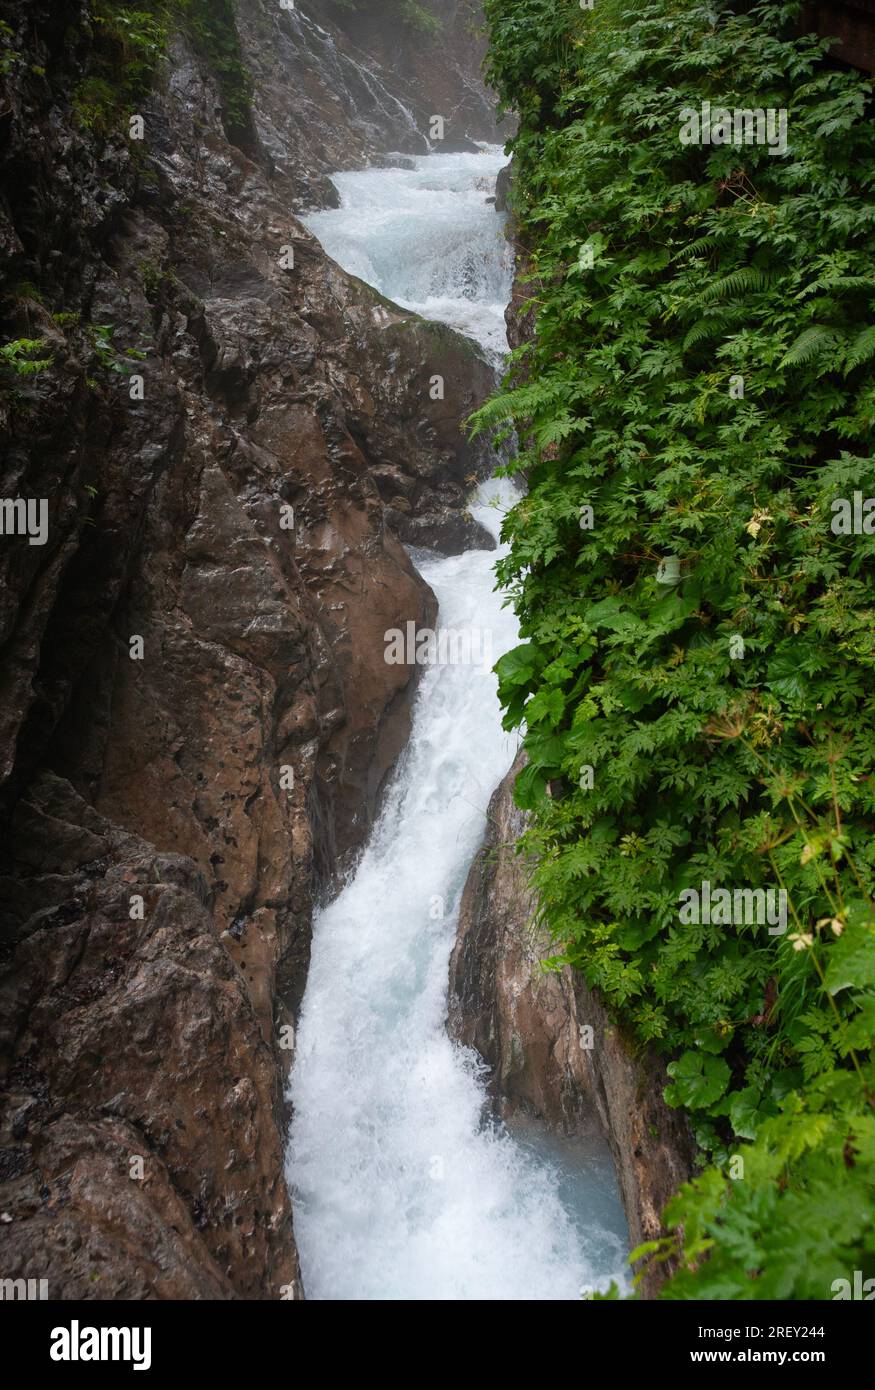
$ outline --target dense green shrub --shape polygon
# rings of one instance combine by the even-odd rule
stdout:
[[[875,1091],[870,1050],[875,1025],[874,536],[832,532],[834,500],[875,497],[875,202],[875,133],[863,76],[824,61],[824,42],[799,33],[799,6],[766,2],[747,12],[692,0],[597,0],[591,14],[566,0],[487,0],[490,81],[519,116],[513,201],[525,247],[536,338],[514,354],[505,388],[474,417],[477,429],[517,427],[529,489],[505,524],[511,552],[498,568],[519,612],[523,643],[498,664],[507,728],[525,723],[529,764],[517,781],[517,801],[532,812],[537,889],[558,953],[581,969],[639,1041],[671,1055],[669,1102],[687,1108],[709,1166],[673,1200],[666,1217],[673,1235],[643,1253],[657,1260],[682,1245],[686,1264],[666,1288],[669,1297],[830,1298],[835,1279],[875,1275]],[[778,156],[762,144],[697,146],[680,142],[681,108],[786,108],[789,149]],[[681,895],[707,881],[715,888],[785,891],[789,928],[681,920]]]

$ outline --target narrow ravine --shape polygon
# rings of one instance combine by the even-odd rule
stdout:
[[[290,1091],[295,1113],[287,1159],[306,1294],[314,1299],[570,1299],[624,1277],[625,1229],[610,1162],[600,1148],[573,1153],[529,1127],[517,1136],[485,1119],[483,1067],[476,1055],[455,1045],[446,1033],[447,969],[465,875],[482,837],[489,796],[511,763],[515,746],[502,731],[492,664],[516,639],[515,620],[494,589],[495,551],[471,551],[452,558],[416,555],[417,565],[438,596],[441,627],[470,635],[469,649],[483,661],[427,666],[417,694],[411,738],[357,871],[335,900],[317,916]],[[308,224],[334,259],[396,301],[475,337],[496,362],[505,348],[503,312],[510,293],[511,267],[498,213],[488,200],[504,155],[491,149],[480,154],[421,157],[415,167],[336,175],[342,206],[310,217]],[[498,539],[501,511],[514,495],[508,482],[482,485],[471,507],[474,514]]]

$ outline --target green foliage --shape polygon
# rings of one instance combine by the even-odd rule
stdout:
[[[237,33],[233,0],[173,0],[174,8],[179,11],[185,28],[199,52],[206,58],[217,80],[222,104],[223,120],[230,139],[238,139],[245,135],[249,125],[252,88],[250,76],[242,60]]]
[[[121,353],[112,341],[116,328],[110,324],[88,324],[84,330],[91,343],[95,363],[105,370],[118,374],[129,375],[133,372],[133,361],[141,361],[146,359],[147,354],[138,349],[126,349]]]
[[[10,285],[7,293],[11,298],[25,301],[30,300],[45,306],[46,298],[42,291],[31,281],[24,279]]]
[[[92,20],[97,48],[115,65],[113,76],[116,83],[120,81],[129,97],[134,100],[148,92],[155,73],[164,55],[168,37],[169,6],[158,2],[150,7],[147,0],[127,4],[120,0],[92,0]]]
[[[216,79],[222,103],[223,118],[229,138],[238,139],[248,128],[252,83],[242,60],[236,28],[233,0],[92,0],[91,16],[95,38],[90,70],[74,92],[73,103],[80,126],[101,136],[121,127],[122,118],[147,96],[162,65],[171,35],[181,29],[207,62]]]
[[[79,126],[89,133],[105,136],[120,125],[122,110],[118,92],[108,80],[96,77],[83,78],[72,93],[72,106]]]
[[[54,360],[51,356],[43,357],[36,356],[46,348],[45,340],[21,338],[0,346],[0,362],[18,377],[27,377],[35,375],[52,366]]]
[[[436,36],[443,30],[443,23],[439,16],[433,13],[424,5],[415,0],[397,0],[399,16],[402,22],[412,29],[425,35]]]
[[[743,1179],[729,1180],[713,1166],[681,1190],[668,1206],[666,1217],[672,1226],[683,1226],[685,1265],[665,1289],[667,1298],[828,1299],[834,1281],[860,1269],[865,1279],[875,1273],[875,1204],[871,1201],[875,1175],[875,1116],[861,1108],[859,1088],[852,1072],[829,1070],[817,1075],[803,1093],[795,1091],[782,1102],[780,1114],[762,1121],[756,1142],[742,1147],[745,1164]]]
[[[9,75],[21,57],[20,53],[12,47],[13,30],[7,23],[0,21],[0,77]]]
[[[150,303],[158,303],[163,295],[177,287],[178,281],[173,271],[163,269],[150,259],[144,259],[139,266],[140,277],[146,297]]]
[[[122,127],[123,120],[149,92],[164,57],[170,30],[170,0],[92,0],[91,12],[93,47],[89,71],[73,91],[72,102],[79,126],[92,134],[105,136]]]
[[[829,1297],[831,1280],[874,1267],[871,1037],[875,1028],[875,785],[873,536],[831,533],[831,500],[875,493],[875,278],[875,137],[864,78],[823,64],[824,41],[798,33],[798,6],[767,2],[745,13],[692,0],[599,0],[591,14],[550,0],[486,0],[492,43],[487,71],[505,106],[518,110],[514,196],[536,324],[535,342],[515,352],[503,390],[474,417],[475,429],[519,430],[529,490],[505,522],[510,552],[497,568],[519,614],[523,644],[497,664],[506,728],[525,725],[529,763],[517,781],[516,800],[534,815],[526,838],[545,919],[564,958],[583,971],[636,1038],[670,1056],[668,1102],[685,1107],[711,1165],[669,1207],[669,1242],[637,1254],[659,1260],[683,1249],[684,1267],[667,1289],[671,1297]],[[679,142],[681,108],[715,106],[788,109],[788,155],[775,157],[765,145],[690,147]],[[791,930],[770,936],[765,925],[680,922],[678,895],[706,880],[719,887],[786,891]],[[660,583],[660,561],[677,556],[679,582]],[[733,1156],[744,1158],[744,1178],[726,1176]],[[582,529],[582,506],[593,507],[594,528]]]

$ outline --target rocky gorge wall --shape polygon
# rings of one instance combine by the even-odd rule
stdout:
[[[470,149],[472,140],[498,142],[510,128],[507,122],[496,128],[494,100],[485,88],[479,70],[487,48],[483,15],[476,0],[433,0],[426,9],[440,21],[440,27],[433,30],[398,23],[396,17],[384,7],[365,4],[353,7],[340,5],[330,0],[315,0],[324,22],[334,22],[354,49],[380,61],[381,71],[404,74],[404,98],[423,129],[428,132],[432,116],[441,115],[446,128],[439,149]]]
[[[664,1102],[662,1091],[668,1081],[663,1062],[650,1054],[633,1050],[581,974],[568,968],[544,970],[542,963],[556,952],[538,919],[537,897],[529,882],[531,867],[516,849],[528,817],[513,802],[513,785],[526,760],[520,755],[489,803],[487,834],[467,879],[461,904],[457,936],[450,964],[449,1030],[461,1042],[476,1049],[491,1068],[489,1090],[496,1112],[505,1119],[519,1113],[539,1119],[563,1134],[583,1133],[596,1125],[608,1140],[616,1169],[632,1247],[663,1234],[661,1213],[666,1201],[692,1173],[694,1143],[686,1118]],[[671,1266],[664,1265],[660,1273],[649,1272],[639,1287],[643,1297],[654,1297]]]
[[[433,622],[435,599],[406,558],[404,540],[458,549],[483,535],[463,513],[469,478],[487,463],[459,434],[458,422],[492,387],[492,372],[463,338],[403,312],[331,263],[290,211],[332,199],[326,173],[423,140],[377,70],[310,16],[251,0],[229,7],[228,42],[253,81],[245,116],[230,109],[221,71],[181,28],[142,103],[143,140],[102,107],[91,76],[108,7],[79,0],[24,0],[6,7],[0,151],[3,342],[38,342],[23,358],[48,364],[32,372],[2,366],[3,498],[46,499],[46,544],[0,536],[0,941],[4,1274],[48,1279],[50,1298],[282,1298],[303,1296],[282,1166],[283,1088],[307,966],[311,906],[362,842],[409,726],[412,671],[382,661],[386,629]],[[430,400],[432,373],[445,375],[445,400]],[[472,64],[459,105],[477,83]]]
[[[325,173],[379,163],[388,151],[411,155],[474,148],[472,140],[500,140],[493,103],[479,72],[486,45],[479,5],[473,0],[427,0],[423,7],[437,25],[427,30],[400,22],[398,4],[337,4],[330,0],[313,0],[306,6],[280,10],[259,0],[237,0],[236,13],[241,50],[254,81],[252,136],[272,166],[289,179],[301,207],[335,206],[337,194]],[[441,116],[444,126],[442,138],[431,140],[432,116]]]

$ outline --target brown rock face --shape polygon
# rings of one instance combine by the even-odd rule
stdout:
[[[239,7],[240,44],[263,59],[246,136],[230,140],[210,63],[177,38],[157,89],[143,102],[144,142],[76,116],[69,97],[88,73],[96,31],[86,2],[40,0],[10,6],[14,50],[28,56],[5,77],[0,244],[7,259],[3,340],[42,338],[50,366],[30,376],[2,375],[3,497],[47,500],[48,540],[32,547],[24,535],[0,535],[0,883],[3,1101],[0,1131],[5,1276],[49,1279],[51,1298],[298,1297],[301,1291],[282,1161],[283,1087],[307,965],[311,902],[362,842],[409,726],[412,671],[383,661],[387,629],[434,622],[435,600],[410,563],[398,536],[458,548],[474,533],[462,513],[469,475],[483,463],[458,434],[457,420],[491,385],[491,372],[465,340],[405,313],[338,269],[289,212],[326,164],[288,143],[295,88],[282,81],[283,49],[264,46],[277,27],[276,8],[250,0]],[[427,382],[435,370],[456,386],[456,405],[430,401]],[[312,74],[311,94],[331,87],[325,67]],[[390,137],[360,128],[361,150]]]
[[[450,963],[449,1031],[460,1041],[476,1048],[492,1069],[490,1089],[498,1113],[505,1117],[523,1111],[569,1134],[584,1129],[596,1118],[611,1146],[633,1247],[662,1233],[661,1212],[668,1198],[691,1173],[694,1148],[686,1121],[662,1100],[667,1078],[662,1062],[650,1055],[632,1053],[596,995],[575,971],[543,972],[541,962],[552,954],[550,941],[537,922],[537,901],[529,885],[527,864],[513,850],[527,819],[513,804],[512,786],[525,761],[521,755],[491,800],[486,839],[467,880],[461,907],[457,939]],[[640,1286],[644,1297],[654,1297],[668,1269],[650,1277]]]
[[[528,882],[529,865],[515,853],[515,845],[526,824],[526,816],[513,804],[512,785],[524,762],[519,758],[491,799],[485,841],[470,870],[461,905],[457,937],[450,964],[449,1027],[454,1037],[475,1048],[493,1069],[488,1088],[503,1118],[520,1111],[540,1117],[565,1132],[573,1132],[594,1114],[585,1056],[580,1044],[576,1018],[576,1001],[570,971],[544,972],[540,963],[549,952],[543,933],[536,924],[536,901]]]
[[[669,1079],[663,1061],[647,1051],[634,1051],[606,1011],[596,991],[590,989],[581,975],[574,973],[573,984],[578,1025],[592,1028],[592,1048],[585,1052],[590,1092],[596,1103],[602,1126],[611,1147],[627,1219],[632,1247],[665,1234],[660,1216],[668,1200],[692,1174],[696,1146],[684,1115],[668,1106],[662,1096]],[[653,1298],[675,1266],[669,1262],[643,1277],[639,1290],[644,1298]]]
[[[244,977],[218,938],[206,883],[189,858],[162,852],[102,820],[66,783],[46,773],[16,808],[12,834],[28,846],[33,879],[18,886],[23,905],[41,905],[28,919],[3,984],[3,1053],[15,1056],[7,1079],[4,1208],[12,1218],[5,1254],[20,1269],[48,1278],[50,1298],[293,1297],[300,1290],[278,1130],[273,1118],[276,1082],[270,1035],[265,1039]],[[139,901],[143,920],[129,915]]]

